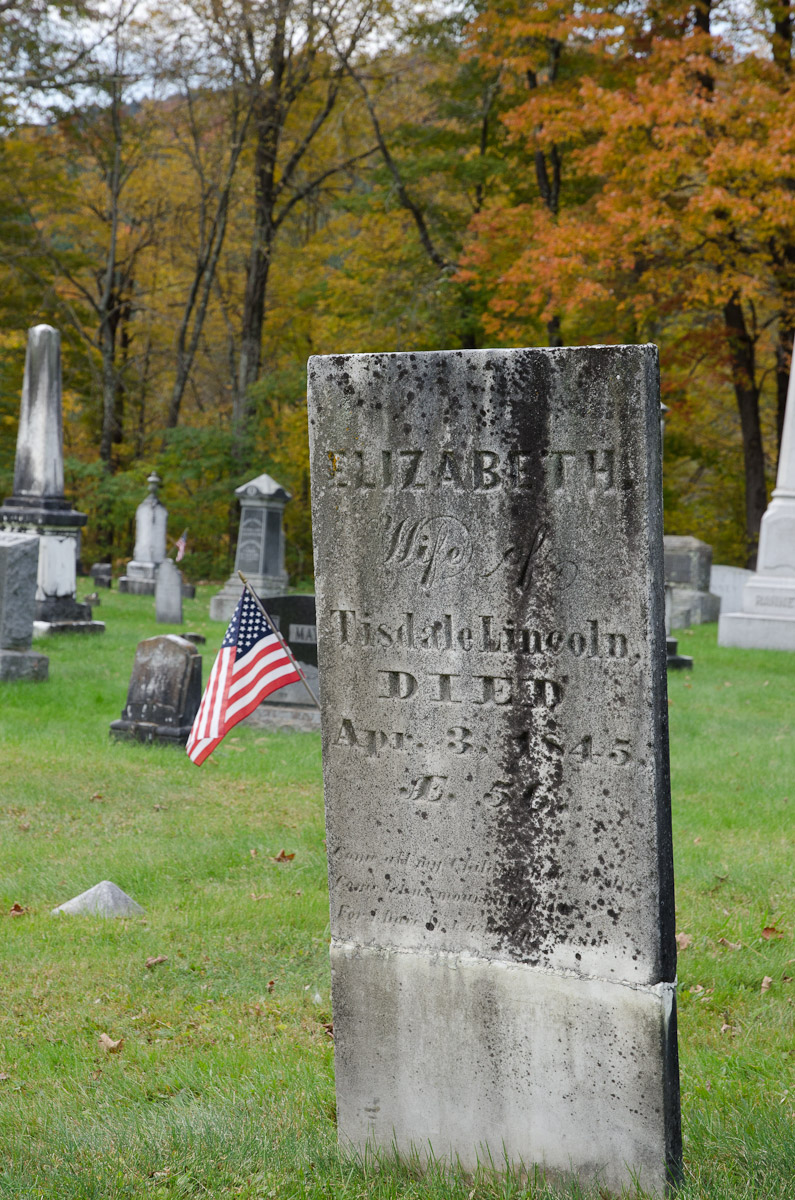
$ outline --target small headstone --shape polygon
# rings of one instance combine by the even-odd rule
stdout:
[[[311,594],[290,594],[263,598],[263,603],[273,622],[301,667],[312,690],[318,694],[317,638],[315,597]],[[260,728],[311,731],[320,729],[320,714],[303,683],[294,683],[272,692],[244,722]]]
[[[267,596],[282,594],[287,590],[288,578],[284,568],[285,545],[282,524],[284,508],[291,494],[268,475],[263,474],[236,489],[235,494],[240,500],[241,514],[234,570],[221,591],[214,596],[210,603],[210,618],[229,622],[244,589],[237,572],[242,571],[258,595]]]
[[[183,620],[182,601],[182,574],[172,559],[165,558],[160,564],[156,572],[155,601],[156,621],[159,623],[182,624]]]
[[[344,1143],[457,1161],[467,1171],[486,1161],[574,1174],[619,1193],[636,1183],[661,1197],[681,1172],[673,886],[667,734],[659,388],[656,348],[649,345],[565,349],[350,355],[309,359],[309,415],[328,857],[338,1128]]]
[[[664,541],[665,583],[671,590],[671,629],[684,628],[694,625],[717,621],[720,610],[720,598],[709,591],[712,556],[712,547],[694,537],[686,536],[666,535]]]
[[[166,556],[166,535],[168,512],[157,496],[162,482],[157,472],[153,472],[147,477],[148,495],[136,509],[136,539],[134,547],[133,559],[128,562],[126,572],[117,582],[121,593],[154,595],[157,569]]]
[[[111,881],[105,880],[52,910],[52,915],[88,915],[112,918],[144,915],[145,911],[137,902]]]
[[[19,533],[0,532],[0,681],[24,679],[46,680],[48,676],[48,657],[31,650],[39,553],[39,540],[35,535]]]
[[[61,632],[84,632],[86,624],[92,625],[90,607],[76,601],[77,557],[81,527],[86,523],[86,515],[73,510],[64,493],[60,334],[50,326],[40,325],[29,330],[15,464],[14,494],[0,506],[0,530],[34,533],[39,537],[39,553],[34,632],[48,632],[52,623]],[[97,621],[90,632],[104,632],[104,624]]]
[[[206,636],[196,632],[183,632],[181,636],[195,645],[202,645],[206,644],[207,640]]]
[[[201,700],[202,660],[194,644],[178,635],[168,634],[145,639],[138,644],[125,707],[119,720],[112,722],[110,730],[115,737],[150,742],[185,745]]]
[[[719,645],[738,647],[795,651],[795,368],[791,372],[780,451],[776,485],[761,525],[756,571],[744,585],[741,610],[721,614],[718,636]]]
[[[96,563],[90,569],[90,575],[96,587],[110,589],[112,586],[112,565],[109,563]]]

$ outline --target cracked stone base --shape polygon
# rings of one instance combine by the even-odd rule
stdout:
[[[42,681],[47,680],[49,659],[46,655],[31,651],[0,649],[0,681],[8,681],[25,680]]]
[[[331,949],[339,1138],[362,1151],[374,1145],[407,1157],[413,1153],[459,1163],[466,1171],[491,1161],[498,1169],[507,1162],[520,1170],[539,1165],[553,1177],[574,1176],[617,1192],[638,1183],[653,1195],[664,1196],[681,1171],[674,983],[635,987],[473,957],[371,949],[335,942]]]

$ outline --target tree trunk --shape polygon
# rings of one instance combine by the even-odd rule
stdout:
[[[755,349],[755,338],[749,333],[740,299],[735,293],[724,306],[724,312],[733,384],[740,417],[744,459],[747,567],[755,569],[761,519],[767,507],[767,496],[763,447],[759,409],[759,385],[756,378]]]
[[[777,447],[780,455],[781,443],[790,375],[793,364],[792,360],[793,342],[795,338],[795,322],[783,312],[779,319],[779,325],[776,349],[776,382],[777,404],[776,414],[777,434]]]

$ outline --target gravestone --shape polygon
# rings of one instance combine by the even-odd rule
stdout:
[[[324,777],[330,888],[338,1126],[342,1142],[458,1161],[467,1171],[481,1162],[541,1165],[553,1175],[571,1173],[619,1192],[634,1179],[659,1196],[681,1167],[665,655],[659,385],[656,347],[621,347],[356,355],[309,359],[309,413]]]
[[[110,730],[114,737],[141,741],[181,745],[186,743],[201,700],[202,659],[193,643],[173,634],[147,638],[138,644],[126,703],[121,719],[111,723]]]
[[[46,680],[48,676],[48,657],[31,650],[40,540],[33,534],[0,532],[0,681],[24,679]]]
[[[302,669],[312,690],[318,694],[317,639],[315,597],[311,594],[291,594],[263,598],[264,607]],[[245,720],[246,724],[261,728],[312,731],[320,728],[320,713],[303,683],[292,683],[268,695]]]
[[[242,571],[258,596],[271,596],[284,593],[289,582],[284,567],[285,544],[282,523],[284,506],[291,497],[290,493],[268,475],[264,473],[236,489],[235,494],[240,500],[241,514],[234,570],[221,591],[212,598],[210,605],[210,618],[229,622],[244,588],[237,572]]]
[[[118,580],[119,591],[123,593],[154,595],[157,569],[166,557],[166,535],[168,511],[157,497],[162,480],[154,470],[147,478],[148,494],[136,510],[136,538],[132,560],[128,561],[126,574]]]
[[[171,559],[166,558],[159,565],[156,576],[155,599],[156,619],[158,623],[182,624],[183,620],[182,601],[182,576],[180,570]]]
[[[143,916],[145,911],[136,901],[111,881],[105,880],[51,910],[51,915],[86,915],[110,918],[136,916]]]
[[[694,537],[686,536],[666,535],[664,539],[664,561],[665,583],[671,590],[671,628],[682,628],[718,620],[720,609],[720,598],[709,591],[712,560],[712,547]]]
[[[90,608],[76,601],[77,557],[80,529],[88,521],[85,514],[73,510],[64,493],[60,334],[50,326],[40,325],[29,330],[14,472],[14,494],[0,506],[0,530],[32,533],[39,537],[39,550],[35,607],[35,632],[104,632],[104,623],[92,621]]]
[[[753,572],[747,569],[727,565],[715,564],[711,568],[710,581],[710,591],[719,597],[722,612],[727,613],[738,611],[742,608],[742,599],[744,586],[753,575]]]
[[[741,611],[721,614],[718,636],[719,645],[739,647],[795,651],[795,369],[790,377],[775,489],[761,524],[756,571],[743,588]]]
[[[101,588],[112,589],[112,567],[111,563],[95,563],[90,569],[89,573],[96,588]]]

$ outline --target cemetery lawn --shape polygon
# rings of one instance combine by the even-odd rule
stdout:
[[[98,1200],[189,1197],[436,1198],[599,1196],[598,1189],[587,1193],[483,1176],[475,1180],[343,1157],[336,1146],[328,960],[328,919],[319,736],[239,728],[200,769],[178,749],[111,743],[107,728],[123,707],[136,642],[155,632],[152,598],[102,593],[102,638],[49,638],[50,681],[0,687],[0,1198]],[[680,648],[697,660],[692,674],[673,674],[669,680],[680,975],[679,1009],[686,1172],[682,1200],[784,1200],[795,1192],[795,897],[795,659],[793,655],[717,649],[715,625],[681,636]],[[107,877],[146,907],[143,919],[54,918],[53,907]],[[197,601],[185,601],[186,628],[206,633],[205,679],[224,629],[206,617],[211,588],[200,588]],[[101,1035],[119,1045],[103,1050]]]

